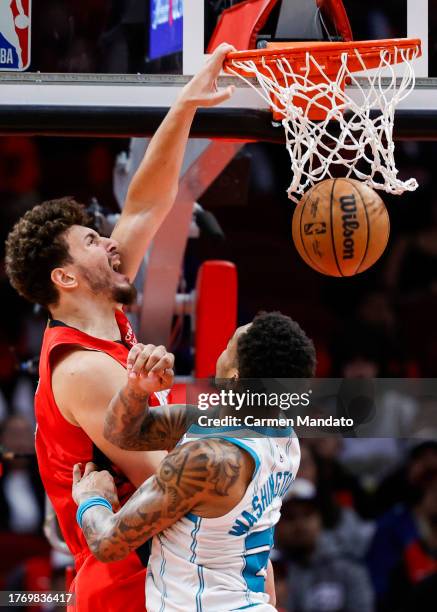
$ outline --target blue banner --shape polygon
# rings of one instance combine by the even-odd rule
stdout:
[[[151,0],[150,8],[151,12],[150,17],[149,56],[151,60],[182,51],[183,39],[183,0]]]

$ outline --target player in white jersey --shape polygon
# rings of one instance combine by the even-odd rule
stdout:
[[[143,484],[120,511],[114,514],[106,500],[116,507],[118,502],[112,478],[107,472],[98,472],[88,463],[82,477],[80,466],[75,466],[73,496],[79,506],[78,516],[90,549],[102,561],[114,561],[122,558],[153,536],[152,551],[148,567],[146,605],[149,612],[223,612],[254,607],[261,612],[273,611],[265,585],[273,536],[273,530],[279,519],[282,499],[296,475],[300,457],[298,442],[292,428],[244,429],[237,427],[207,429],[198,425],[199,413],[197,407],[165,406],[148,409],[147,396],[159,389],[160,373],[153,372],[157,353],[155,347],[139,345],[130,352],[130,372],[126,386],[109,406],[105,426],[105,437],[114,444],[129,450],[170,450],[156,473]],[[216,378],[307,378],[313,375],[315,364],[314,346],[297,324],[280,313],[264,313],[255,318],[253,323],[238,329],[217,362]],[[219,415],[224,417],[225,409],[221,406]]]

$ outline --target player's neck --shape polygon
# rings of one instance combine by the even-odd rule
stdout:
[[[94,296],[84,296],[82,295],[79,300],[70,296],[66,299],[61,299],[57,306],[50,309],[52,318],[61,321],[66,324],[92,336],[103,339],[112,340],[119,339],[120,333],[114,314],[117,305],[106,299],[104,300],[99,300]]]

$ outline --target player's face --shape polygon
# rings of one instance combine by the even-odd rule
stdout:
[[[250,323],[238,328],[230,339],[225,349],[219,357],[216,366],[216,378],[222,379],[238,377],[237,350],[237,345],[239,337],[248,330],[252,323]]]
[[[103,237],[91,228],[76,225],[69,228],[65,236],[73,262],[67,266],[70,273],[75,275],[79,287],[84,287],[97,295],[105,295],[108,299],[117,303],[130,304],[135,298],[136,292],[128,277],[118,271],[121,261],[117,241]]]

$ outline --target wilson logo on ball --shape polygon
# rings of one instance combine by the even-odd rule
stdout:
[[[340,197],[340,206],[343,213],[342,217],[343,235],[343,259],[354,259],[354,233],[360,226],[356,216],[357,208],[355,196],[352,194]]]

